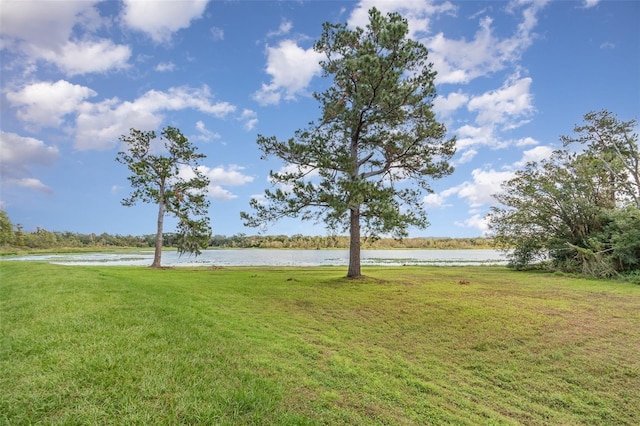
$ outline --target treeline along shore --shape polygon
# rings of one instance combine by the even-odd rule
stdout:
[[[133,247],[134,248],[150,248],[154,246],[155,234],[135,236],[129,235],[112,235],[107,233],[97,234],[88,234],[69,232],[55,232],[39,229],[33,232],[24,232],[19,229],[0,246],[5,253],[20,250],[43,249],[100,249]],[[211,237],[209,247],[213,249],[246,248],[293,249],[347,249],[349,245],[349,236],[309,236],[300,234],[292,235],[253,235],[237,234],[232,236],[216,235]],[[473,238],[418,237],[399,240],[391,238],[371,239],[364,240],[363,248],[369,249],[492,249],[492,239],[479,237]],[[175,246],[176,234],[166,232],[163,236],[163,244],[166,248]]]

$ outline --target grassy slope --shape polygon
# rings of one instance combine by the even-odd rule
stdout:
[[[586,280],[535,273],[517,273],[498,267],[366,268],[370,279],[354,282],[342,278],[344,268],[276,269],[155,269],[127,267],[72,267],[3,261],[0,265],[0,423],[93,424],[447,424],[640,424],[640,289],[638,285]]]

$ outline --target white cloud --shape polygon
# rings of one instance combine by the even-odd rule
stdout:
[[[34,178],[23,178],[19,179],[13,179],[6,182],[10,185],[13,185],[40,192],[49,193],[47,194],[53,193],[53,190],[38,179]]]
[[[442,194],[433,193],[426,195],[423,199],[423,204],[427,207],[432,209],[441,208],[448,206],[446,203],[446,198]]]
[[[266,71],[271,77],[271,84],[262,84],[261,89],[254,93],[254,99],[261,105],[278,104],[283,96],[286,100],[295,99],[296,95],[303,93],[313,77],[321,74],[321,68],[319,62],[322,56],[311,48],[305,50],[291,40],[284,40],[276,47],[267,47],[267,62]]]
[[[521,147],[532,145],[538,145],[539,143],[538,141],[533,138],[529,137],[525,137],[525,138],[518,139],[515,143],[516,146]]]
[[[215,139],[220,138],[220,134],[211,131],[207,129],[203,121],[196,121],[196,128],[200,134],[192,138],[204,142],[209,142]]]
[[[34,72],[36,61],[43,60],[54,64],[63,72],[70,76],[95,72],[104,72],[114,69],[121,69],[126,67],[131,54],[130,48],[125,45],[116,45],[110,40],[93,38],[88,34],[102,26],[102,20],[95,6],[96,1],[72,1],[68,2],[46,1],[3,1],[0,17],[0,25],[2,37],[2,44],[10,50],[18,53],[23,63],[19,64],[28,72]],[[75,34],[75,30],[82,30]]]
[[[292,22],[287,20],[283,20],[280,25],[278,29],[278,30],[267,33],[267,37],[274,37],[283,35],[288,34],[293,27],[293,26]]]
[[[514,128],[522,124],[522,119],[532,114],[535,110],[532,102],[533,97],[530,91],[532,80],[530,77],[520,78],[516,75],[511,77],[501,88],[487,92],[470,100],[468,104],[469,111],[478,112],[475,120],[479,125],[496,124],[503,124],[505,128]]]
[[[76,42],[68,41],[58,49],[54,50],[44,50],[36,49],[39,57],[57,65],[59,69],[69,76],[79,75],[93,72],[102,73],[114,69],[122,69],[128,67],[128,61],[131,55],[131,50],[128,46],[122,45],[116,45],[110,40],[101,40],[96,42],[92,41],[84,41]]]
[[[65,43],[69,40],[76,25],[80,25],[86,28],[95,28],[99,23],[100,18],[94,6],[99,0],[88,0],[84,1],[2,1],[0,17],[0,29],[3,39],[7,38],[24,41],[33,46],[52,49],[61,44]]]
[[[439,72],[435,80],[439,83],[467,83],[477,77],[490,71],[494,71],[500,68],[501,62],[495,49],[497,40],[492,36],[491,19],[485,19],[480,22],[480,27],[473,40],[469,42],[464,39],[458,40],[447,39],[443,33],[439,33],[429,39],[426,44],[430,53],[430,58],[433,62],[435,69]]]
[[[156,129],[162,121],[163,117],[162,113],[166,111],[174,111],[186,109],[194,109],[214,116],[218,118],[224,118],[235,111],[236,107],[226,102],[220,102],[212,103],[211,95],[207,86],[199,89],[187,87],[180,87],[170,88],[167,92],[151,90],[132,102],[127,101],[123,102],[116,98],[108,99],[99,103],[92,104],[87,102],[83,103],[77,116],[75,146],[81,150],[95,149],[102,150],[111,148],[116,144],[120,135],[127,134],[130,128],[145,129]]]
[[[135,102],[123,102],[117,98],[111,98],[98,103],[84,103],[79,110],[76,120],[76,126],[75,147],[80,150],[88,150],[92,149],[101,150],[110,149],[116,145],[120,136],[129,133],[130,128],[149,130],[158,128],[162,120],[161,109],[154,108],[150,111],[143,108],[138,108]]]
[[[487,217],[476,213],[462,222],[456,221],[455,224],[461,227],[474,228],[480,230],[485,236],[489,230]]]
[[[213,41],[219,41],[224,40],[224,31],[222,28],[216,27],[215,26],[210,28],[211,38],[212,36]]]
[[[520,161],[514,163],[513,167],[519,168],[524,166],[530,162],[538,162],[544,159],[550,158],[554,150],[554,149],[548,146],[538,146],[534,148],[523,152],[523,155]]]
[[[39,82],[28,85],[17,91],[6,93],[7,100],[17,109],[17,117],[26,122],[40,126],[58,127],[62,125],[64,116],[75,112],[86,98],[94,97],[97,93],[90,88],[70,83],[64,80],[60,80],[54,83],[50,82]]]
[[[157,65],[156,64],[155,70],[159,72],[170,72],[175,70],[175,64],[172,62],[164,62]]]
[[[457,137],[457,146],[460,151],[470,147],[481,145],[488,146],[494,149],[504,148],[514,144],[521,146],[539,144],[532,138],[523,138],[515,141],[503,139],[497,136],[498,132],[514,129],[528,122],[529,117],[536,111],[533,105],[533,96],[530,92],[532,79],[528,77],[520,78],[517,71],[501,87],[470,98],[467,103],[467,110],[476,113],[475,120],[476,125],[465,124],[453,131]],[[456,104],[455,98],[450,95],[444,103]]]
[[[466,124],[455,131],[457,138],[456,145],[459,150],[463,150],[472,146],[480,145],[484,145],[497,148],[502,146],[502,142],[498,140],[494,133],[494,129],[492,125],[476,126]]]
[[[211,94],[207,86],[197,89],[184,86],[171,88],[167,91],[150,90],[135,101],[135,106],[147,111],[170,110],[180,110],[190,108],[222,118],[233,112],[237,108],[226,102],[211,103]]]
[[[14,133],[0,131],[0,174],[3,185],[13,185],[46,192],[50,192],[49,188],[37,179],[32,177],[31,166],[51,166],[59,157],[59,151],[57,147],[53,146],[48,146],[43,142],[37,139],[28,137],[24,137]]]
[[[238,197],[222,186],[240,186],[252,182],[255,178],[241,173],[245,168],[232,164],[226,167],[220,166],[212,168],[203,165],[198,167],[198,170],[211,180],[206,192],[211,197],[219,201],[227,201]],[[180,174],[183,178],[188,179],[194,176],[193,170],[188,167],[181,167]]]
[[[210,184],[208,188],[208,195],[212,198],[218,201],[228,201],[238,197],[228,190],[225,189],[220,186]]]
[[[596,6],[600,1],[601,0],[584,0],[584,7],[589,8]]]
[[[442,116],[446,117],[464,105],[469,101],[469,96],[466,94],[459,91],[450,93],[445,97],[440,95],[436,96],[433,102],[434,111]]]
[[[456,12],[456,7],[451,3],[447,1],[437,4],[433,1],[427,0],[418,1],[414,0],[397,0],[393,1],[385,0],[361,0],[358,5],[355,7],[348,20],[348,25],[352,28],[359,27],[364,29],[369,22],[368,12],[372,7],[376,7],[381,13],[385,15],[390,12],[398,12],[407,20],[409,27],[409,34],[411,38],[416,38],[417,33],[428,33],[429,27],[431,17],[438,14],[447,13],[452,14]]]
[[[3,165],[23,166],[31,164],[44,165],[50,165],[59,157],[59,151],[57,147],[53,146],[48,146],[43,142],[37,139],[29,137],[24,137],[14,133],[0,131],[0,154],[0,159]],[[3,168],[3,173],[7,170]]]
[[[468,149],[463,151],[460,157],[456,162],[456,164],[462,164],[470,162],[473,158],[477,155],[478,151],[474,149]]]
[[[537,23],[537,13],[548,2],[545,0],[530,3],[512,3],[512,5],[520,5],[525,4],[526,8],[522,12],[522,20],[511,37],[501,38],[495,34],[492,26],[493,20],[486,16],[480,19],[479,28],[472,40],[468,41],[464,38],[456,40],[446,38],[442,32],[423,40],[430,53],[430,58],[438,72],[436,82],[441,84],[448,83],[468,83],[476,78],[502,70],[508,65],[517,62],[521,57],[524,51],[531,45],[534,36],[533,31]]]
[[[281,98],[281,94],[278,87],[272,84],[268,85],[263,83],[260,89],[253,94],[253,99],[261,105],[263,106],[270,105],[275,105],[279,103]]]
[[[248,130],[249,131],[254,129],[258,122],[258,120],[257,118],[253,118],[246,121],[244,126],[246,130]]]
[[[143,0],[124,0],[125,7],[122,18],[124,23],[131,28],[137,30],[144,32],[157,42],[166,42],[170,41],[173,34],[181,29],[188,28],[193,20],[201,18],[207,5],[208,0],[194,0],[166,1],[158,2]]]
[[[244,109],[240,117],[239,116],[239,120],[244,121],[244,128],[249,131],[254,129],[258,122],[257,114],[255,111],[248,109]]]
[[[212,184],[228,186],[239,186],[253,181],[254,177],[243,174],[244,167],[232,164],[226,167],[220,166],[213,168],[208,168],[203,166],[202,171],[211,180]]]
[[[224,118],[236,111],[236,107],[226,102],[214,102],[208,87],[197,88],[181,87],[171,88],[166,91],[151,90],[133,101],[122,101],[117,98],[107,99],[93,104],[85,100],[98,94],[85,86],[75,85],[63,80],[54,83],[48,82],[34,83],[14,92],[8,92],[6,96],[11,105],[17,109],[17,117],[26,122],[41,127],[59,127],[63,125],[66,116],[73,114],[75,118],[75,147],[81,150],[94,149],[102,150],[114,147],[120,135],[127,134],[130,128],[145,129],[156,129],[162,122],[163,112],[193,109],[220,118]],[[256,115],[249,110],[244,110],[241,116],[247,128],[257,123]],[[200,137],[211,139],[220,135],[201,132]]]
[[[493,203],[495,201],[492,195],[498,193],[501,189],[501,184],[514,176],[514,172],[506,171],[500,172],[493,170],[474,169],[472,172],[472,181],[466,181],[461,184],[442,192],[447,196],[457,194],[458,197],[465,199],[471,207],[478,207],[484,205]]]

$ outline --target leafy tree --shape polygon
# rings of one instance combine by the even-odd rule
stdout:
[[[294,138],[284,141],[259,135],[257,142],[266,157],[277,156],[289,165],[280,172],[270,172],[271,181],[279,188],[265,191],[265,202],[252,199],[253,214],[241,213],[247,226],[260,226],[284,217],[300,217],[304,220],[323,221],[331,232],[349,230],[350,240],[349,277],[361,277],[360,254],[362,228],[369,235],[391,234],[397,237],[406,236],[409,226],[424,227],[428,225],[421,197],[423,191],[431,191],[427,178],[440,178],[453,172],[448,161],[455,152],[455,139],[445,140],[446,128],[435,119],[431,101],[435,95],[434,76],[425,46],[408,38],[408,23],[398,13],[384,15],[374,8],[369,11],[369,23],[366,28],[348,29],[345,24],[324,23],[321,37],[313,48],[327,58],[321,62],[324,77],[332,77],[333,83],[325,92],[313,94],[321,104],[321,116],[317,123],[311,122],[307,129],[296,130]]]
[[[4,210],[0,210],[0,246],[13,244],[15,237],[13,225],[8,216]]]
[[[178,129],[169,126],[162,131],[162,145],[165,151],[164,155],[156,153],[159,148],[151,144],[156,138],[155,131],[130,130],[130,136],[123,135],[120,139],[128,149],[118,153],[116,160],[126,166],[132,174],[128,178],[133,190],[130,196],[121,202],[126,206],[133,206],[137,201],[158,204],[157,229],[155,240],[155,253],[152,267],[161,267],[161,255],[163,239],[163,229],[164,217],[169,212],[179,220],[176,241],[179,253],[193,253],[198,255],[201,248],[207,247],[211,234],[207,212],[210,203],[206,198],[206,189],[210,180],[200,172],[198,161],[206,156],[198,151]]]
[[[518,268],[534,263],[549,256],[557,260],[570,256],[570,245],[582,247],[593,229],[601,230],[600,210],[597,204],[597,192],[591,185],[595,179],[588,179],[582,173],[593,169],[586,167],[578,167],[578,162],[585,159],[570,155],[564,151],[555,151],[551,158],[539,162],[530,162],[511,179],[503,184],[503,192],[493,195],[504,207],[493,207],[489,217],[489,226],[494,235],[494,241],[500,247],[511,250],[509,254],[511,263]]]
[[[588,142],[585,132],[586,127],[593,140],[584,152],[574,153],[564,150],[555,151],[551,158],[528,164],[511,179],[503,184],[503,191],[494,196],[502,205],[494,207],[488,216],[489,226],[494,235],[494,241],[497,246],[507,251],[513,266],[520,268],[543,259],[550,259],[556,268],[568,271],[576,271],[598,276],[607,276],[640,268],[640,220],[633,187],[634,181],[631,165],[637,164],[638,153],[637,144],[630,134],[628,124],[612,125],[610,113],[602,112],[595,115],[591,112],[584,117],[588,125],[576,127],[577,138],[562,136],[564,143]],[[619,141],[626,143],[623,148]]]
[[[37,227],[35,233],[29,233],[25,235],[26,243],[27,246],[33,248],[49,248],[58,246],[58,241],[55,233],[48,231],[43,228]]]
[[[17,224],[16,227],[15,236],[15,240],[14,245],[18,247],[24,247],[25,245],[25,238],[23,230],[23,226],[21,224]]]
[[[625,271],[640,270],[640,210],[633,205],[629,205],[624,208],[614,210],[609,213],[608,222],[602,236],[598,240],[608,242],[607,248],[611,250],[610,255],[613,269],[620,271]]]
[[[638,134],[634,132],[637,122],[636,120],[624,121],[619,120],[614,114],[606,110],[595,112],[590,112],[584,115],[585,124],[575,127],[574,132],[578,135],[574,137],[565,136],[561,138],[565,146],[576,143],[586,145],[586,152],[593,156],[594,160],[607,170],[609,174],[610,188],[610,195],[613,201],[630,201],[640,210],[640,151],[638,145]]]

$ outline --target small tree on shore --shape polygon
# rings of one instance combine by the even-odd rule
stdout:
[[[206,155],[198,153],[196,149],[178,129],[169,126],[161,132],[161,146],[166,153],[160,154],[155,153],[160,147],[152,147],[152,142],[157,139],[155,132],[131,129],[129,135],[122,135],[120,139],[127,149],[118,153],[116,161],[127,166],[131,174],[128,178],[133,190],[130,196],[121,201],[124,206],[133,206],[138,201],[158,205],[157,226],[155,241],[155,252],[152,267],[161,267],[164,216],[168,213],[178,218],[177,247],[180,254],[187,253],[200,254],[200,249],[208,246],[211,234],[207,213],[209,202],[206,197],[206,190],[210,180],[198,170],[199,162]]]

